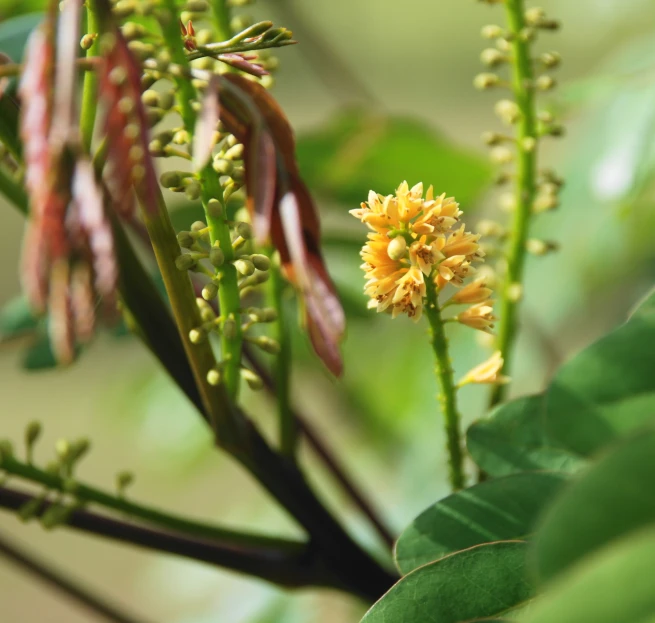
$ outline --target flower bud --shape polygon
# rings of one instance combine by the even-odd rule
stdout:
[[[524,137],[521,141],[521,147],[524,152],[529,153],[533,152],[536,148],[537,142],[536,138],[532,137]]]
[[[500,144],[504,139],[503,135],[495,132],[487,131],[481,135],[482,142],[488,146],[494,146]]]
[[[542,91],[546,91],[550,90],[555,87],[556,81],[552,77],[547,75],[543,75],[536,79],[535,85],[538,89]]]
[[[200,184],[197,180],[192,180],[186,185],[185,192],[186,197],[191,201],[194,201],[200,198],[202,192],[202,188]]]
[[[240,371],[242,377],[247,383],[249,387],[253,390],[259,390],[263,388],[263,382],[260,376],[251,370],[244,368],[243,367]]]
[[[495,67],[507,61],[506,56],[500,51],[494,48],[488,48],[483,50],[480,56],[480,59],[483,64],[489,67]]]
[[[503,36],[503,30],[500,26],[496,25],[485,25],[481,31],[481,36],[486,39],[496,39]]]
[[[209,260],[212,265],[217,268],[224,264],[225,258],[223,251],[221,250],[219,246],[212,246],[209,252]]]
[[[120,471],[116,476],[116,487],[118,491],[119,496],[124,495],[125,490],[134,482],[135,478],[134,473],[127,471]]]
[[[206,0],[188,0],[183,10],[194,13],[201,13],[205,12],[209,10],[209,6]]]
[[[191,236],[190,232],[186,231],[182,231],[177,234],[177,241],[181,248],[191,248],[195,242],[194,238]]]
[[[204,342],[207,338],[207,332],[201,327],[197,328],[189,330],[189,339],[191,343],[196,345]]]
[[[235,338],[237,334],[237,324],[232,314],[223,322],[222,331],[223,335],[226,339],[231,340]]]
[[[27,425],[25,432],[25,442],[27,447],[31,449],[40,437],[42,430],[42,424],[38,421],[32,421]]]
[[[89,50],[93,45],[98,36],[97,33],[88,33],[81,38],[80,45],[83,50]]]
[[[161,185],[165,188],[173,188],[180,187],[183,182],[183,177],[180,172],[174,171],[167,171],[162,173],[160,177],[160,181]]]
[[[205,222],[201,221],[196,221],[192,223],[191,227],[191,231],[194,232],[199,232],[207,228],[207,226]]]
[[[258,336],[258,337],[249,339],[249,341],[257,346],[262,350],[267,353],[274,355],[279,354],[281,348],[279,342],[267,336]]]
[[[230,175],[233,170],[234,166],[232,162],[224,158],[216,158],[212,164],[213,169],[220,175]]]
[[[270,259],[266,255],[260,254],[253,254],[250,258],[256,269],[261,271],[265,271],[269,270],[270,266]]]
[[[498,101],[495,105],[494,110],[495,114],[501,119],[501,121],[507,125],[512,125],[518,122],[522,115],[519,106],[513,101],[508,99],[504,99]]]
[[[203,287],[202,292],[202,297],[207,301],[213,300],[217,297],[218,293],[218,286],[213,282],[209,282]]]
[[[559,53],[555,52],[547,52],[543,53],[539,56],[539,60],[546,68],[555,68],[559,66],[561,62],[561,57]]]
[[[525,15],[525,19],[526,23],[530,25],[537,26],[546,18],[546,13],[544,9],[540,7],[533,7],[526,10]]]
[[[222,377],[221,372],[218,368],[213,368],[208,371],[206,378],[209,384],[213,386],[217,386],[221,383]]]
[[[206,210],[208,217],[214,219],[218,219],[222,218],[223,214],[223,207],[219,200],[214,199],[210,199],[207,204]]]
[[[133,40],[139,39],[145,36],[147,32],[145,28],[141,25],[134,22],[127,22],[121,27],[121,31],[125,39],[129,42]]]
[[[246,240],[252,238],[252,229],[249,223],[243,222],[239,222],[236,227],[237,234]]]
[[[241,258],[234,261],[234,265],[237,270],[241,275],[248,276],[252,275],[255,271],[255,267],[252,261],[244,258]]]
[[[189,270],[193,270],[197,266],[197,262],[191,255],[187,254],[183,254],[176,257],[175,264],[178,270],[182,271]]]
[[[495,74],[489,73],[482,73],[475,76],[473,83],[474,87],[479,90],[483,90],[497,86],[499,84],[500,80],[499,76]]]
[[[404,257],[407,251],[407,244],[406,240],[403,235],[398,235],[391,240],[387,248],[387,254],[392,260],[397,261]]]
[[[490,156],[491,161],[495,164],[501,165],[510,163],[513,159],[514,155],[513,151],[509,148],[505,146],[497,146],[491,149]]]
[[[551,242],[535,239],[530,239],[526,241],[526,250],[530,253],[537,256],[543,256],[558,249],[557,243]]]
[[[225,152],[224,157],[227,160],[242,160],[244,151],[244,145],[237,143],[231,147]]]
[[[148,89],[142,93],[141,98],[142,101],[145,106],[158,107],[159,105],[159,93],[152,89]]]

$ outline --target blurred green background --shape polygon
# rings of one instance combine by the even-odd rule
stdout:
[[[429,503],[446,493],[444,445],[425,326],[366,312],[358,250],[366,231],[346,213],[364,199],[369,187],[386,194],[401,181],[435,183],[437,191],[457,195],[470,227],[483,217],[507,218],[498,211],[490,182],[493,173],[478,139],[482,131],[500,128],[491,111],[498,92],[478,93],[472,87],[472,77],[482,69],[477,58],[487,43],[478,36],[484,23],[502,23],[502,10],[470,0],[347,1],[260,0],[246,11],[292,29],[301,45],[280,50],[275,92],[298,134],[301,166],[321,205],[328,262],[346,302],[349,316],[344,379],[334,382],[315,361],[301,336],[296,340],[297,364],[294,374],[294,403],[313,421],[398,532]],[[567,179],[560,209],[537,219],[534,235],[561,243],[559,253],[529,260],[523,326],[514,374],[513,395],[538,391],[559,363],[618,323],[655,280],[653,182],[655,162],[655,5],[647,0],[545,0],[542,6],[564,24],[560,33],[543,35],[537,49],[560,51],[564,62],[557,75],[561,87],[543,103],[563,117],[568,136],[544,144],[543,161]],[[232,462],[216,454],[199,418],[137,341],[103,335],[71,369],[31,373],[21,368],[31,338],[4,341],[0,346],[2,402],[0,436],[19,440],[28,421],[41,418],[47,431],[38,456],[45,459],[57,437],[90,436],[95,446],[80,472],[81,478],[110,489],[116,471],[129,468],[137,474],[133,498],[198,517],[294,535],[294,525]],[[288,596],[265,584],[195,563],[108,543],[61,529],[50,535],[0,512],[0,532],[8,532],[148,621],[171,623],[357,621],[364,607],[349,597],[329,591],[305,591]],[[0,559],[0,622],[82,623],[93,618]],[[24,218],[3,202],[0,206],[0,305],[19,295],[18,262]],[[471,332],[452,328],[456,375],[461,375],[489,354]],[[362,538],[370,541],[362,521],[334,490],[323,472],[314,470],[316,484]],[[461,392],[467,422],[481,415],[486,395],[483,387]],[[265,397],[246,395],[248,406],[265,428],[271,424],[271,404]],[[0,17],[38,9],[42,2],[0,0]]]

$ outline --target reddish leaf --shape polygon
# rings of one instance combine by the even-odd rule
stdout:
[[[220,54],[216,58],[228,65],[246,73],[258,77],[269,75],[269,72],[260,65],[259,64],[250,62],[258,57],[255,55],[247,55],[232,53]]]
[[[341,375],[342,364],[338,346],[345,329],[344,315],[333,284],[328,274],[320,249],[320,224],[318,212],[309,192],[300,176],[295,158],[295,143],[292,130],[279,105],[262,86],[235,74],[224,75],[220,85],[220,97],[222,102],[221,121],[245,146],[247,201],[259,240],[269,238],[280,253],[286,275],[304,297],[307,329],[316,352],[335,375]]]
[[[219,119],[219,110],[220,106],[218,94],[218,76],[213,76],[209,83],[204,96],[194,132],[193,147],[192,151],[193,155],[194,164],[197,170],[202,169],[208,162],[211,156],[212,150],[215,144],[214,137],[216,132]]]
[[[109,145],[109,161],[111,173],[108,178],[108,183],[114,196],[117,209],[124,215],[133,215],[134,205],[131,189],[134,186],[146,209],[154,213],[157,207],[159,189],[155,170],[149,151],[148,125],[144,106],[141,101],[140,67],[133,57],[120,31],[116,28],[111,32],[103,35],[102,48],[105,53],[103,68],[100,78],[100,97],[105,107],[105,132]]]

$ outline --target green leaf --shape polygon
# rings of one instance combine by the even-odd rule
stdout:
[[[543,395],[536,395],[513,400],[494,409],[488,417],[476,422],[469,427],[467,434],[467,446],[470,454],[480,468],[491,476],[502,476],[527,471],[548,470],[574,472],[583,464],[582,460],[556,442],[546,432],[542,415],[543,405]]]
[[[653,487],[653,475],[655,471],[655,430],[648,430],[623,444],[587,471],[564,492],[547,513],[535,539],[535,544],[539,574],[543,579],[548,580],[583,557],[612,540],[655,522],[655,491]]]
[[[655,288],[649,291],[630,313],[630,319],[637,317],[650,315],[655,314]]]
[[[24,48],[30,33],[42,21],[44,16],[42,12],[38,12],[17,16],[0,23],[0,51],[10,57],[13,61],[18,62],[22,60]]]
[[[39,321],[33,314],[28,303],[26,297],[19,296],[6,303],[0,312],[0,340],[10,339],[36,329]]]
[[[551,586],[551,590],[533,604],[528,615],[521,619],[522,623],[650,623],[655,615],[655,591],[652,586],[655,573],[655,528],[651,527],[647,530],[634,534],[607,547],[585,560],[563,575]]]
[[[366,614],[361,623],[458,623],[502,614],[532,597],[533,589],[528,579],[525,562],[526,543],[518,541],[504,541],[474,547],[451,555],[421,567],[404,577],[389,590]]]
[[[531,533],[537,518],[543,509],[560,490],[565,480],[565,474],[552,472],[534,472],[514,475],[482,483],[444,498],[420,514],[401,535],[397,541],[395,553],[397,566],[403,575],[422,565],[440,558],[450,553],[484,543],[522,538]]]
[[[370,189],[383,194],[391,193],[405,179],[411,184],[421,181],[427,186],[433,184],[437,193],[445,192],[465,205],[470,204],[491,179],[491,169],[485,158],[453,146],[435,131],[419,121],[351,110],[336,117],[323,129],[300,137],[297,146],[297,155],[301,170],[310,188],[330,198],[355,206],[366,199]]]
[[[576,453],[587,456],[646,423],[655,412],[655,347],[655,314],[647,314],[645,308],[630,321],[585,349],[558,371],[546,395],[546,425],[555,438]]]

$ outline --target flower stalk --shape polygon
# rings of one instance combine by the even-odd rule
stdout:
[[[454,380],[454,374],[448,348],[448,342],[445,332],[445,327],[438,299],[438,292],[433,279],[426,280],[426,300],[425,313],[429,322],[431,334],[431,342],[436,361],[435,371],[440,387],[439,401],[442,409],[446,432],[450,482],[452,489],[456,491],[463,488],[465,484],[463,444],[461,430],[461,418],[457,406],[457,390]]]
[[[98,86],[98,77],[96,71],[87,71],[84,76],[81,111],[80,114],[80,128],[83,146],[87,153],[90,152],[96,118]],[[91,38],[91,44],[86,51],[86,58],[90,59],[98,55],[99,51],[99,39],[98,35],[100,28],[94,0],[86,0],[85,4],[86,8],[86,21],[87,37]]]
[[[507,254],[507,273],[500,295],[498,335],[497,347],[504,360],[504,373],[508,375],[511,365],[511,359],[517,328],[527,241],[534,200],[536,195],[537,151],[536,143],[538,139],[533,81],[534,77],[528,37],[522,36],[526,31],[523,0],[506,0],[505,5],[506,16],[511,37],[512,90],[520,112],[516,136],[518,147],[516,172],[514,217],[511,229]],[[502,401],[508,386],[504,384],[494,385],[491,397],[491,406]]]

